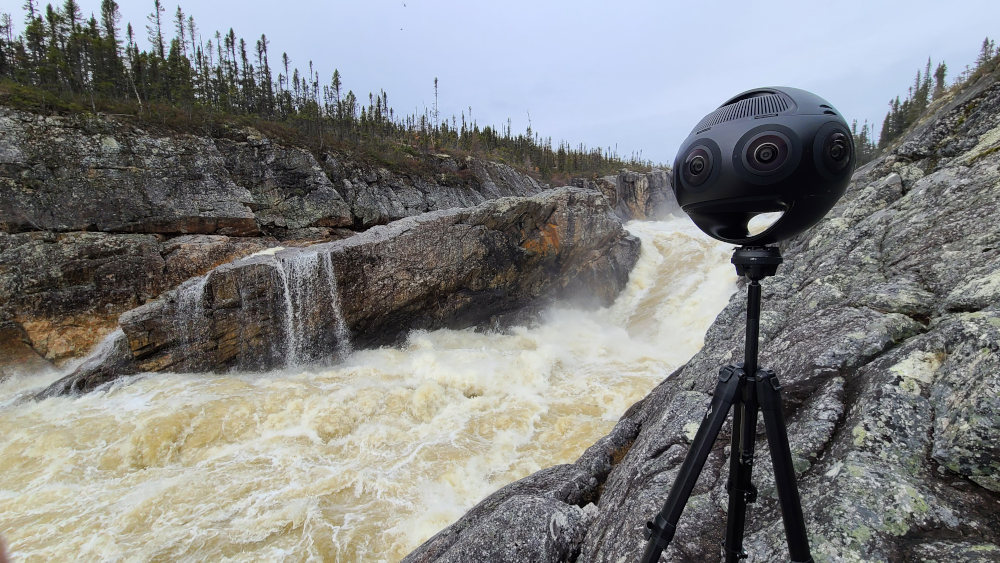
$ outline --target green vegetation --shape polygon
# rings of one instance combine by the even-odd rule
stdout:
[[[636,155],[624,159],[609,148],[605,150],[560,142],[555,149],[551,138],[543,138],[529,128],[523,133],[512,132],[509,118],[505,127],[480,126],[473,118],[471,106],[459,116],[440,116],[437,107],[438,80],[434,79],[435,105],[420,115],[399,115],[390,105],[386,91],[368,94],[367,102],[346,87],[337,69],[325,83],[311,61],[303,72],[293,66],[284,52],[276,69],[272,69],[270,43],[265,35],[249,44],[231,30],[203,42],[193,16],[186,15],[180,7],[169,17],[161,1],[154,0],[146,29],[150,50],[140,50],[131,23],[121,30],[119,8],[114,0],[101,0],[99,16],[84,17],[77,0],[64,0],[63,6],[39,8],[37,0],[25,0],[24,31],[15,37],[11,14],[0,14],[0,102],[39,112],[103,112],[130,115],[146,122],[189,130],[224,129],[226,125],[252,125],[271,135],[319,150],[338,149],[355,151],[394,166],[409,166],[406,161],[438,151],[505,161],[547,181],[563,183],[573,176],[593,176],[615,172],[621,168],[646,169],[652,164]]]

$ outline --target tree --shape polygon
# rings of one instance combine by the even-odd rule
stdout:
[[[857,125],[857,120],[853,120],[851,128],[855,146],[856,160],[858,166],[862,165],[874,159],[877,153],[877,148],[872,136],[872,129],[866,119],[859,132]]]
[[[13,56],[13,47],[12,24],[11,15],[4,13],[0,15],[0,76],[8,76],[12,74],[11,64]]]
[[[269,42],[263,33],[256,44],[259,73],[259,80],[262,90],[262,107],[264,114],[269,116],[273,114],[275,102],[272,84],[272,78],[268,60],[268,49]]]
[[[980,52],[975,63],[975,69],[983,68],[985,66],[990,62],[994,55],[995,49],[995,43],[987,37],[983,41]]]
[[[343,119],[343,111],[341,105],[341,77],[338,69],[335,69],[331,79],[331,85],[334,98],[334,106],[337,119]]]
[[[150,42],[156,50],[155,53],[161,60],[166,60],[166,51],[162,31],[162,17],[165,12],[160,0],[154,0],[154,11],[147,16],[148,24],[147,26],[148,38]]]
[[[947,70],[947,65],[942,61],[936,68],[934,74],[934,80],[933,99],[937,99],[944,94],[945,88],[945,81]]]
[[[33,20],[40,16],[37,15],[36,0],[26,0],[26,1],[22,8],[28,11],[27,22]]]
[[[186,20],[179,4],[175,13],[174,21],[181,55],[188,58],[187,38]]]

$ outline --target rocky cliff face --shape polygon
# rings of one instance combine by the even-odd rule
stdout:
[[[54,385],[45,394],[90,389],[119,375],[162,370],[193,372],[234,369],[257,370],[333,359],[350,347],[389,343],[411,329],[487,325],[503,315],[518,312],[547,298],[574,299],[609,304],[625,284],[638,255],[639,241],[626,233],[599,192],[577,188],[560,188],[529,198],[501,198],[472,208],[438,211],[391,223],[339,241],[254,255],[222,266],[120,317],[121,332],[106,346],[109,352]]]
[[[8,357],[60,360],[84,353],[113,328],[119,315],[216,266],[278,244],[291,245],[341,238],[372,226],[439,209],[471,206],[504,196],[533,196],[545,187],[503,164],[440,155],[428,157],[429,174],[407,174],[364,162],[348,154],[330,151],[317,155],[300,148],[280,144],[251,129],[225,131],[215,138],[142,128],[121,119],[104,116],[41,116],[0,106],[0,282],[0,351],[0,364]]]
[[[670,174],[668,170],[655,169],[647,173],[640,173],[622,169],[618,175],[607,176],[595,179],[579,178],[572,179],[573,185],[599,191],[608,199],[618,216],[625,220],[652,220],[661,219],[668,215],[683,215],[672,192]]]
[[[821,224],[782,246],[785,260],[776,277],[763,281],[761,364],[776,369],[782,383],[791,444],[813,556],[818,561],[1000,561],[1000,222],[1000,84],[990,78],[943,102],[901,145],[857,172],[847,195]],[[406,561],[636,561],[642,553],[644,523],[660,510],[708,403],[721,365],[742,359],[746,293],[738,292],[707,334],[705,348],[627,412],[612,431],[571,464],[550,468],[503,488],[411,554]],[[729,429],[728,422],[704,469],[663,561],[717,561],[726,518]],[[754,480],[760,491],[759,501],[750,506],[746,548],[755,562],[788,559],[766,442],[759,433]]]

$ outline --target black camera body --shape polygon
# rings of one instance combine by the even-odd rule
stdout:
[[[844,118],[825,100],[809,92],[794,88],[776,87],[750,90],[732,98],[701,120],[680,147],[673,168],[673,189],[678,203],[700,229],[713,238],[734,244],[760,246],[774,243],[800,233],[820,220],[845,192],[855,166],[853,137]],[[746,224],[758,214],[781,212],[781,217],[761,233],[751,234]]]

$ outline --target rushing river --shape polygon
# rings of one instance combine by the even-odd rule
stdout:
[[[550,465],[569,462],[610,429],[625,410],[701,347],[703,334],[735,289],[736,274],[729,262],[730,248],[701,235],[686,218],[656,223],[631,223],[628,229],[643,240],[642,253],[628,286],[611,308],[594,311],[552,310],[540,326],[496,334],[446,330],[413,333],[404,348],[358,351],[331,369],[224,375],[154,374],[80,397],[25,401],[22,396],[51,382],[54,375],[17,377],[0,384],[0,530],[15,561],[262,561],[396,561],[500,486]]]

